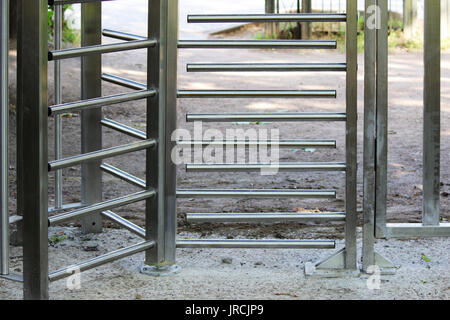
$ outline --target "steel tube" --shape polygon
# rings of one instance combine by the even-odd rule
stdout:
[[[178,90],[177,98],[256,98],[260,97],[269,98],[280,98],[278,97],[287,98],[336,98],[336,90]]]
[[[389,94],[388,85],[388,21],[389,17],[388,0],[378,0],[377,4],[380,9],[381,15],[381,19],[380,28],[377,32],[377,80],[377,90],[376,124],[376,150],[375,195],[375,236],[382,238],[386,227],[387,217],[387,191],[388,157],[388,98]]]
[[[107,29],[103,29],[102,34],[103,36],[120,40],[130,41],[137,40],[144,40],[148,38],[146,37],[137,35],[123,32]]]
[[[309,148],[336,148],[336,140],[270,140],[266,141],[252,140],[184,140],[180,140],[176,142],[178,146],[200,146],[204,147],[211,146],[218,147],[222,146],[224,147],[228,146],[243,147],[241,146],[248,147],[253,146],[255,147],[263,145],[272,146],[276,146],[282,148],[288,147]]]
[[[111,211],[104,211],[101,213],[104,218],[106,218],[122,227],[136,235],[140,237],[145,239],[145,233],[146,235],[145,229],[144,229],[133,223],[127,220]]]
[[[241,249],[335,249],[336,245],[335,241],[325,240],[223,240],[209,239],[207,240],[177,240],[177,248],[202,248],[225,249],[234,249],[232,248]]]
[[[8,130],[9,126],[9,105],[8,76],[9,34],[9,0],[2,0],[0,10],[1,37],[0,50],[0,143],[1,147],[0,164],[0,223],[0,275],[9,275],[9,208],[8,204],[9,198],[9,166],[8,147],[9,143],[8,138],[9,134]]]
[[[153,39],[148,39],[146,40],[141,40],[129,41],[121,43],[108,44],[104,45],[96,45],[84,47],[50,51],[48,54],[48,61],[81,57],[94,54],[101,54],[117,52],[140,49],[149,48],[156,46],[157,41]]]
[[[98,108],[105,106],[136,100],[144,99],[150,97],[155,96],[157,90],[142,90],[135,92],[125,93],[103,97],[88,99],[75,102],[67,103],[58,105],[50,106],[48,109],[48,114],[49,116],[89,109]]]
[[[61,223],[65,223],[85,216],[91,214],[99,213],[105,211],[115,208],[124,206],[133,203],[145,200],[154,197],[156,194],[155,190],[147,190],[111,200],[106,201],[85,207],[80,209],[65,213],[53,216],[48,218],[48,224],[49,226]]]
[[[23,213],[23,252],[24,298],[33,300],[48,299],[48,228],[47,224],[48,210],[48,138],[47,134],[48,126],[48,117],[47,113],[48,101],[48,85],[47,81],[48,71],[48,0],[21,0],[18,13],[19,20],[17,74],[17,190],[17,211]]]
[[[299,222],[345,221],[345,213],[187,213],[186,216],[188,222],[207,223],[270,223]]]
[[[177,190],[177,198],[219,197],[233,197],[256,198],[336,198],[336,190],[288,190],[282,189],[278,190],[274,189],[260,190],[214,190],[210,190]]]
[[[123,124],[113,120],[107,119],[106,118],[101,121],[102,125],[108,128],[119,132],[138,139],[145,140],[147,137],[145,132],[139,130]]]
[[[100,108],[82,110],[80,115],[81,131],[81,155],[103,149],[102,139],[102,127],[100,122],[102,118],[102,109]],[[81,58],[81,100],[92,99],[102,97],[102,83],[101,79],[102,69],[102,55],[90,55]],[[81,4],[81,47],[97,45],[101,45],[102,41],[101,33],[102,27],[102,2],[86,3]],[[84,205],[90,205],[103,201],[102,184],[102,174],[99,167],[101,163],[101,159],[82,164],[81,169],[81,200]],[[82,231],[83,234],[96,233],[102,232],[102,218],[100,214],[85,216],[81,221]]]
[[[357,259],[357,225],[358,221],[357,206],[357,155],[358,136],[357,132],[358,128],[357,92],[358,88],[358,77],[357,79],[358,67],[357,36],[358,13],[357,2],[348,0],[346,7],[347,16],[346,33],[346,62],[347,66],[346,81],[346,112],[347,116],[346,129],[346,161],[347,165],[346,176],[346,190],[345,194],[346,200],[346,209],[345,246],[345,269],[350,270],[357,270],[358,266]]]
[[[292,172],[307,171],[346,171],[346,163],[275,163],[269,164],[245,163],[243,164],[186,164],[186,172],[222,172],[226,171],[239,172],[251,172],[274,168],[280,171]]]
[[[187,19],[188,23],[243,23],[266,22],[346,22],[346,14],[309,13],[307,14],[303,13],[301,14],[243,14],[221,15],[188,15]]]
[[[346,71],[346,63],[273,63],[275,64],[267,63],[225,63],[223,64],[187,64],[187,72],[329,72],[333,71],[342,72]]]
[[[170,137],[177,127],[177,60],[178,20],[178,0],[167,1],[153,0],[148,2],[148,36],[158,38],[158,47],[147,51],[147,87],[155,87],[159,90],[157,97],[153,99],[147,99],[146,114],[147,125],[146,132],[148,138],[152,138],[158,141],[157,148],[147,150],[146,161],[146,179],[147,188],[151,187],[159,191],[157,197],[154,201],[147,201],[145,210],[146,230],[146,239],[155,241],[158,245],[154,248],[146,251],[145,265],[157,265],[163,263],[167,265],[176,264],[176,228],[177,224],[176,203],[176,166],[172,160],[172,151],[176,143]]]
[[[394,238],[408,238],[412,239],[417,238],[446,237],[450,237],[450,223],[442,223],[436,226],[425,226],[421,223],[388,223],[386,227],[386,232],[385,236],[387,239]]]
[[[104,73],[101,78],[105,81],[125,87],[137,90],[145,90],[148,88],[145,84],[128,79],[110,74]]]
[[[214,49],[218,48],[225,49],[265,49],[269,48],[300,49],[337,49],[337,42],[333,40],[180,40],[178,43],[178,48],[183,49]]]
[[[346,113],[236,113],[234,114],[187,114],[186,117],[187,122],[199,121],[210,122],[245,122],[266,121],[270,122],[309,121],[346,121],[347,117]]]
[[[150,139],[145,141],[141,141],[124,145],[110,148],[88,153],[54,161],[48,163],[48,172],[59,170],[77,165],[91,161],[108,158],[133,152],[143,150],[154,147],[156,144],[156,140]]]
[[[71,266],[49,273],[48,278],[50,282],[52,282],[68,277],[72,275],[76,272],[82,272],[105,264],[127,257],[149,249],[155,246],[155,241],[146,241],[128,247],[111,252]]]
[[[107,164],[102,164],[100,167],[102,171],[118,178],[129,183],[134,185],[145,189],[146,188],[146,184],[145,180],[138,178],[133,175],[130,174],[111,165]]]
[[[60,50],[62,46],[63,11],[63,6],[56,6],[54,10],[54,40],[55,50]],[[55,160],[62,159],[62,121],[61,116],[57,115],[54,119],[55,127],[54,126],[55,134],[54,142],[55,144]],[[55,104],[57,105],[62,103],[61,69],[61,61],[54,61],[54,80],[55,100]],[[55,174],[55,208],[61,208],[63,204],[62,187],[63,180],[62,171],[57,171]]]
[[[377,88],[377,30],[366,26],[364,42],[365,44],[365,73],[364,77],[365,81],[364,90],[364,155],[363,159],[364,167],[363,187],[364,185],[363,204],[363,214],[364,218],[363,231],[363,270],[367,270],[368,267],[375,264],[375,253],[374,249],[375,237],[375,212],[376,180],[375,176],[376,150],[376,130]],[[375,7],[377,0],[366,0],[366,19],[370,16],[369,8]]]
[[[427,226],[439,225],[440,221],[440,171],[441,123],[441,23],[441,1],[437,1],[425,0],[424,57],[424,99],[423,142],[423,224]]]

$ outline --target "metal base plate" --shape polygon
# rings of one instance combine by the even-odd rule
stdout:
[[[11,273],[7,275],[0,275],[0,278],[11,281],[18,282],[23,282],[23,276],[20,274],[15,274]]]
[[[143,264],[140,269],[140,272],[143,274],[155,277],[162,277],[171,276],[177,274],[181,271],[181,267],[177,265],[159,266],[151,266]]]
[[[375,253],[375,261],[374,265],[378,267],[379,269],[380,275],[395,275],[398,269],[393,263],[383,256],[376,252]],[[362,271],[367,274],[372,274],[372,272],[366,272],[368,271],[363,269]]]
[[[316,263],[306,263],[305,268],[305,275],[308,277],[322,277],[326,278],[347,277],[360,277],[360,269],[352,270],[345,268],[345,247],[334,254],[330,257],[326,259]]]

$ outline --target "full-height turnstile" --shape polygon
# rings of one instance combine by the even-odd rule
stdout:
[[[101,1],[85,0],[52,0],[21,0],[19,10],[18,77],[18,212],[23,214],[24,252],[24,298],[41,299],[48,298],[48,283],[69,276],[77,270],[83,271],[142,251],[146,252],[146,265],[169,265],[175,262],[174,240],[175,236],[175,171],[170,160],[170,133],[175,129],[176,85],[177,1],[148,0],[148,36],[140,40],[101,45]],[[101,215],[133,231],[136,227],[110,210],[117,207],[145,200],[145,214],[147,229],[140,243],[55,271],[48,271],[48,227],[81,218],[86,232],[96,232],[101,226]],[[109,96],[101,96],[101,54],[147,48],[147,87],[141,90]],[[114,121],[102,118],[101,108],[115,104],[145,98],[147,127],[144,140],[102,150],[101,135],[102,124]],[[105,159],[141,150],[146,150],[146,157],[142,159],[142,166],[146,168],[146,182],[142,191],[105,202],[102,198],[101,177],[101,165],[112,167],[101,162]],[[58,6],[81,3],[82,9],[82,48],[48,50],[48,4],[55,5],[60,15],[61,11]],[[56,104],[48,107],[47,61],[55,61],[57,73],[60,61],[71,58],[82,58],[82,101],[62,103],[57,83]],[[64,113],[81,111],[82,139],[81,155],[65,158],[56,152],[57,159],[49,162],[47,149],[48,145],[47,126],[49,117],[55,117],[57,132],[61,128],[58,116]],[[78,206],[63,204],[58,195],[55,207],[49,210],[56,214],[49,217],[48,200],[48,175],[66,168],[82,165],[82,204]],[[59,214],[58,209],[69,209],[73,210]],[[126,126],[116,123],[122,132]],[[59,19],[56,27],[62,27]]]
[[[188,22],[193,23],[275,22],[293,21],[298,22],[346,22],[346,63],[314,64],[187,64],[187,72],[280,71],[287,72],[318,71],[329,71],[346,72],[346,111],[341,113],[282,113],[186,114],[187,121],[224,122],[248,122],[267,121],[274,122],[331,121],[346,122],[346,163],[278,163],[279,171],[346,171],[346,212],[318,214],[302,213],[244,213],[226,214],[218,213],[186,214],[189,222],[241,222],[245,223],[272,222],[346,221],[345,248],[323,261],[316,264],[316,270],[358,272],[356,235],[357,217],[356,200],[357,146],[357,4],[353,1],[348,1],[346,14],[327,14],[197,15],[188,15]],[[287,40],[179,40],[178,49],[229,49],[248,48],[336,49],[337,41]],[[257,97],[274,98],[336,98],[336,90],[180,90],[176,92],[179,99],[196,98],[253,98]],[[252,198],[336,198],[336,190],[272,190],[268,189],[256,190],[206,190],[177,190],[177,198],[216,198],[221,197]],[[269,240],[183,240],[179,239],[175,242],[179,248],[295,248],[300,249],[335,248],[335,241]],[[259,171],[274,164],[197,164],[193,163],[185,165],[188,172],[225,172]],[[336,147],[335,141],[313,140],[277,141],[280,146],[307,146]],[[146,85],[110,74],[103,74],[103,80],[138,90],[146,89]],[[102,34],[113,38],[131,41],[144,39],[140,36],[111,30],[104,30]],[[259,143],[254,141],[214,141],[220,145],[249,146]],[[210,145],[211,141],[178,141],[178,145],[203,146]],[[135,177],[131,177],[125,172],[120,172],[122,178],[143,187],[145,182]],[[129,133],[143,140],[144,134]]]
[[[83,271],[141,251],[147,252],[143,272],[156,265],[164,272],[164,267],[175,265],[175,248],[335,248],[335,241],[259,240],[176,240],[176,198],[186,197],[331,198],[337,196],[334,190],[176,190],[175,168],[170,158],[174,145],[170,138],[176,126],[176,98],[211,97],[219,98],[240,97],[254,97],[335,98],[336,90],[282,90],[270,91],[250,90],[240,91],[176,90],[177,45],[180,49],[215,48],[283,48],[336,49],[336,41],[277,41],[273,40],[253,41],[177,41],[177,1],[149,0],[149,24],[147,38],[112,30],[101,30],[101,2],[93,0],[54,0],[50,3],[57,7],[69,3],[82,3],[82,48],[60,49],[57,44],[55,50],[47,52],[47,0],[21,0],[19,12],[20,20],[18,58],[18,208],[24,219],[24,298],[48,298],[48,283],[69,276],[76,270]],[[318,71],[346,71],[346,111],[341,113],[232,114],[187,114],[188,121],[340,121],[346,123],[346,163],[313,163],[279,164],[281,170],[307,171],[346,171],[346,213],[310,214],[237,214],[229,217],[224,214],[187,215],[191,221],[275,222],[280,221],[346,221],[345,248],[323,262],[317,264],[316,268],[357,271],[356,225],[357,221],[356,203],[357,99],[357,9],[355,1],[348,1],[346,14],[242,15],[189,16],[190,22],[285,21],[309,22],[322,21],[335,21],[346,22],[346,38],[347,58],[345,63],[325,64],[233,64],[229,65],[189,64],[189,71]],[[52,272],[48,271],[48,226],[82,218],[85,232],[98,232],[102,217],[111,220],[143,238],[143,242]],[[70,58],[82,58],[82,101],[61,103],[61,92],[57,93],[56,104],[48,107],[47,94],[47,61],[55,61],[56,73],[60,67],[59,61]],[[78,111],[82,112],[82,155],[65,158],[56,152],[57,160],[48,161],[48,117],[55,117],[57,133],[62,128],[57,115]],[[134,49],[148,49],[148,75],[147,85],[110,74],[101,74],[101,54]],[[83,202],[79,204],[63,204],[59,195],[53,208],[48,209],[48,174],[77,165],[82,165],[82,186]],[[137,99],[147,99],[147,133],[109,119],[102,118],[100,108]],[[101,195],[101,171],[140,187],[144,191],[104,202]],[[146,149],[146,158],[142,163],[147,168],[144,180],[102,161],[107,158]],[[145,201],[146,229],[136,226],[110,210],[139,201]],[[102,150],[101,135],[102,125],[135,138],[137,142]],[[188,164],[186,169],[195,171],[214,170],[259,170],[268,164],[207,166],[202,164]],[[100,79],[136,90],[137,91],[102,97]],[[334,147],[336,142],[322,140],[312,141],[280,141],[283,145]],[[101,35],[125,41],[101,45]],[[197,145],[200,141],[181,141],[180,143]],[[55,147],[61,148],[57,136]],[[224,141],[223,144],[243,142]],[[58,213],[62,209],[71,211]]]

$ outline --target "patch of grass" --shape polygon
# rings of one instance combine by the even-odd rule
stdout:
[[[49,243],[53,245],[64,241],[67,239],[67,235],[65,233],[61,232],[60,234],[50,237],[49,242]]]
[[[277,35],[276,34],[270,35],[262,33],[256,33],[254,37],[255,40],[270,40],[277,39]]]

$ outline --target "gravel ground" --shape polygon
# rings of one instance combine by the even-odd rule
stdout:
[[[208,299],[216,300],[231,299],[327,299],[335,300],[344,299],[450,299],[449,253],[450,239],[429,239],[427,240],[404,240],[377,241],[376,250],[391,260],[398,268],[397,274],[392,276],[381,276],[380,290],[369,290],[367,286],[367,276],[329,279],[305,277],[303,270],[305,262],[314,262],[330,255],[334,251],[320,250],[271,250],[179,249],[177,260],[182,269],[179,274],[168,277],[151,277],[138,272],[144,258],[142,253],[86,272],[81,275],[81,290],[68,290],[66,280],[60,280],[50,285],[50,299],[80,299],[84,300],[103,299]],[[52,270],[140,241],[123,230],[109,230],[101,235],[82,236],[77,228],[61,228],[51,228],[50,235],[58,235],[63,231],[68,239],[50,247],[50,268]],[[22,286],[16,283],[0,280],[0,299],[20,299],[22,295]],[[22,251],[14,248],[12,252],[13,270],[21,271]],[[199,237],[194,233],[182,233],[179,237],[186,238]],[[85,252],[86,244],[91,248],[97,245],[98,252]],[[338,241],[338,246],[342,247],[342,241]]]

